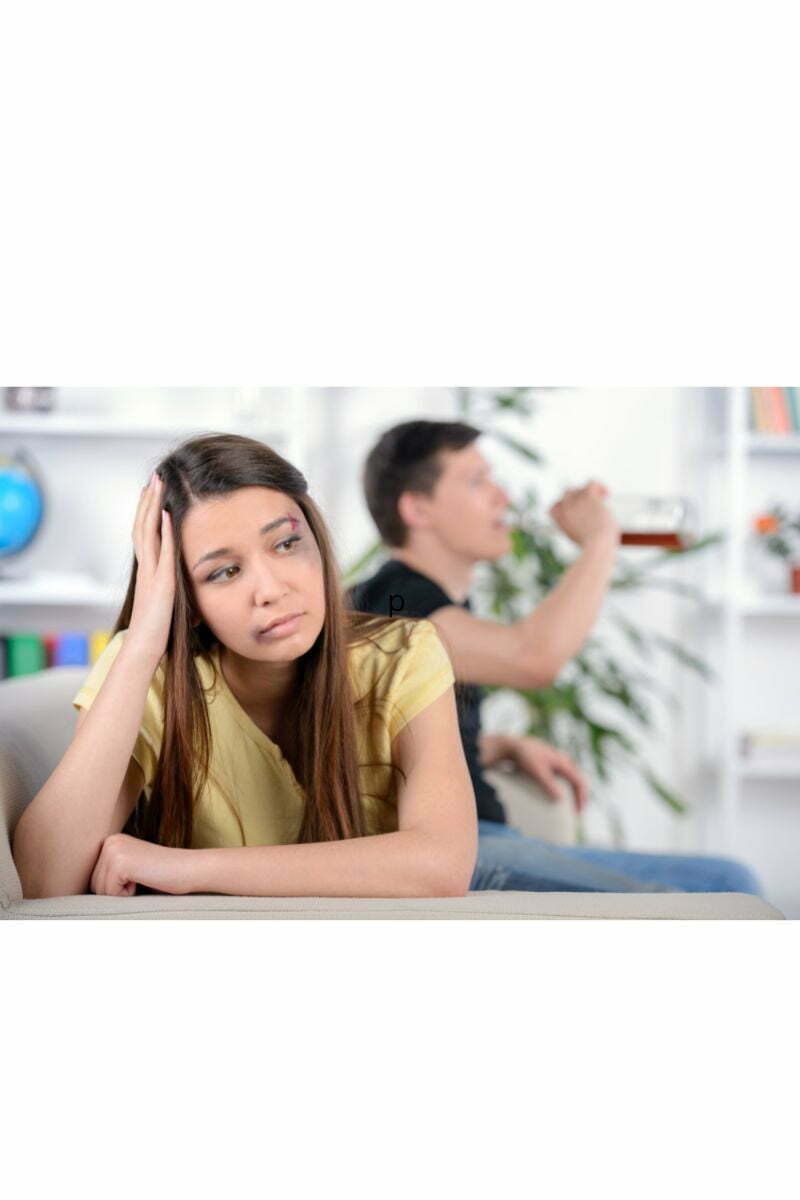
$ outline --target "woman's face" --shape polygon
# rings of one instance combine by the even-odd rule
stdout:
[[[315,642],[324,624],[325,603],[322,561],[317,543],[298,504],[284,494],[262,487],[244,487],[228,495],[198,502],[189,509],[182,525],[182,552],[193,586],[196,604],[204,621],[221,643],[244,658],[266,662],[288,662],[305,654]]]

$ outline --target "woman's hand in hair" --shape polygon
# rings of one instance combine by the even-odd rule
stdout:
[[[116,833],[105,838],[91,877],[90,890],[97,895],[130,896],[135,895],[137,884],[165,893],[184,894],[191,890],[188,873],[192,852],[158,845],[123,833]]]
[[[175,548],[171,517],[162,506],[164,484],[155,472],[148,485],[143,489],[137,510],[132,535],[137,564],[136,586],[127,641],[134,643],[144,653],[152,656],[156,665],[165,652],[171,624],[175,595]]]

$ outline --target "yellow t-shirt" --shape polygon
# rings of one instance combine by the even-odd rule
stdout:
[[[218,647],[213,652],[215,672],[201,656],[195,659],[207,701],[211,735],[209,775],[194,812],[192,847],[198,848],[295,843],[298,838],[305,796],[280,748],[257,726],[235,699],[219,669]],[[357,710],[357,746],[362,798],[368,834],[397,830],[396,786],[397,772],[384,765],[392,762],[391,741],[406,724],[454,684],[451,663],[433,625],[428,621],[397,620],[371,642],[356,643],[348,651],[355,700],[375,689],[373,706]],[[163,736],[164,663],[157,668],[146,698],[143,716],[132,755],[143,770],[145,797],[150,798]],[[125,639],[123,630],[109,642],[73,700],[75,708],[89,709]]]

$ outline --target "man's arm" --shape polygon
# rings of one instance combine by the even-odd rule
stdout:
[[[447,606],[431,614],[430,619],[441,633],[452,662],[456,678],[464,682],[526,688],[541,688],[549,685],[568,662],[579,650],[595,623],[610,580],[618,541],[618,534],[597,536],[586,544],[580,557],[564,574],[558,584],[526,618],[507,624],[481,619],[456,606]]]
[[[479,742],[481,766],[489,768],[503,761],[512,762],[516,768],[530,776],[552,800],[557,801],[562,797],[559,779],[564,778],[571,786],[576,810],[580,812],[585,806],[589,797],[589,781],[570,756],[536,737],[482,733]]]

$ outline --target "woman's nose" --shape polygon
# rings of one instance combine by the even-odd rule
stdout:
[[[281,598],[288,590],[280,576],[269,563],[260,562],[255,569],[254,592],[255,604],[260,605],[273,603]]]

